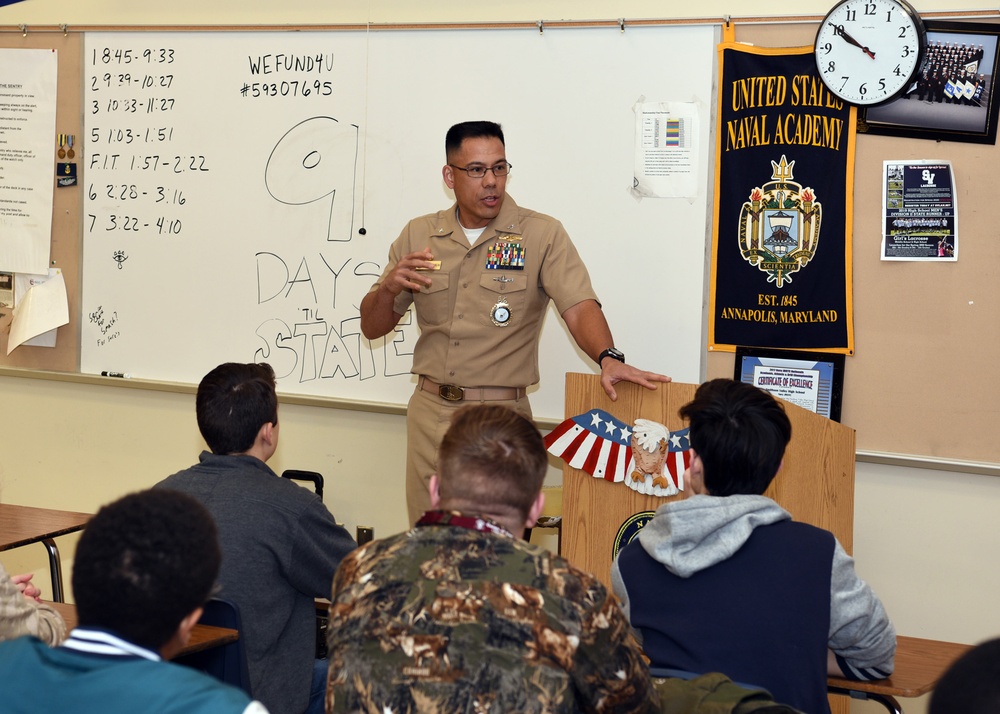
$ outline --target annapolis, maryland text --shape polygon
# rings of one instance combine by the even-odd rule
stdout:
[[[790,295],[758,294],[757,307],[748,308],[730,307],[721,307],[719,316],[721,320],[734,320],[738,321],[773,324],[834,323],[838,322],[838,313],[836,309],[816,310],[808,310],[796,309],[798,301],[798,295]]]

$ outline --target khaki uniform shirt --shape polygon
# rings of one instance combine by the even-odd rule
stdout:
[[[497,217],[489,223],[475,244],[471,247],[457,219],[455,207],[411,220],[390,248],[388,265],[372,290],[376,289],[403,256],[429,247],[442,269],[430,273],[433,285],[417,293],[404,290],[395,298],[394,311],[402,315],[413,303],[421,333],[414,348],[413,373],[426,376],[435,381],[467,387],[483,386],[526,387],[538,382],[538,339],[547,304],[552,300],[560,314],[577,303],[590,299],[597,300],[586,268],[561,223],[552,217],[519,207],[508,194]],[[504,300],[510,317],[505,326],[494,324],[493,312]]]

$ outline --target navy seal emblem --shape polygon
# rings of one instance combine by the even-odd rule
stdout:
[[[631,516],[622,523],[616,534],[613,546],[613,559],[617,557],[620,551],[637,537],[643,527],[654,517],[655,511],[642,511]]]

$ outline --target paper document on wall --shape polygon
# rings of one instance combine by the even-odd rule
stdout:
[[[20,345],[43,346],[54,347],[56,340],[56,328],[69,323],[68,302],[64,278],[61,269],[50,269],[48,276],[19,274],[16,277],[16,307],[13,312],[7,354]]]
[[[54,183],[53,169],[56,110],[57,54],[55,50],[0,48],[0,237],[0,269],[12,272],[44,273],[49,264]]]
[[[14,274],[9,272],[0,272],[0,308],[11,308],[15,306],[14,295]]]
[[[693,198],[698,194],[698,157],[700,150],[698,133],[699,117],[698,105],[693,102],[639,102],[634,106],[635,120],[635,143],[634,174],[632,192],[636,197],[670,197]]]
[[[957,203],[958,195],[953,167],[950,160],[914,160],[883,161],[883,202],[881,259],[887,261],[926,261],[957,262],[959,244]]]

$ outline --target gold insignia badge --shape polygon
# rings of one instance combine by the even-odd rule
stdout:
[[[642,528],[655,516],[655,511],[643,511],[634,514],[621,524],[614,539],[613,546],[613,557],[617,557],[620,551],[639,535]]]
[[[504,297],[499,297],[497,301],[491,310],[490,316],[493,323],[499,327],[504,327],[508,325],[510,320],[511,314],[509,305],[507,301]]]
[[[752,190],[748,201],[744,201],[739,221],[739,243],[744,260],[768,275],[766,280],[781,288],[785,282],[791,282],[793,274],[808,264],[814,257],[818,247],[822,214],[822,206],[813,190],[793,181],[794,160],[789,163],[783,154],[779,162],[772,161],[772,180]]]

